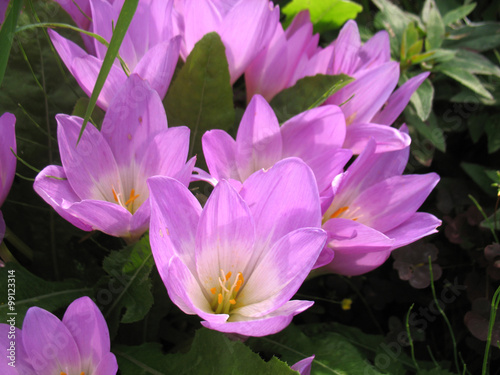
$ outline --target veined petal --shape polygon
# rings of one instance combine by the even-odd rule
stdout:
[[[49,35],[54,46],[59,55],[70,72],[75,78],[78,83],[85,93],[90,97],[94,88],[97,77],[102,66],[102,60],[88,54],[82,49],[74,43],[62,37],[52,30],[48,30]],[[97,105],[106,111],[117,90],[123,85],[126,80],[126,75],[120,67],[113,65],[109,73],[98,99]]]
[[[91,15],[90,10],[90,4],[89,0],[55,0],[70,16],[79,28],[86,30],[88,30]]]
[[[374,68],[353,74],[355,81],[349,84],[328,98],[326,103],[339,105],[345,102],[342,107],[348,125],[357,122],[370,122],[372,118],[385,103],[396,86],[399,78],[399,63],[391,61]]]
[[[240,180],[240,178],[236,161],[236,141],[228,134],[225,131],[216,129],[205,132],[202,138],[203,151],[207,165],[211,175],[217,180],[226,179],[231,179]]]
[[[359,62],[358,52],[361,46],[361,41],[357,25],[355,21],[349,19],[339,32],[338,37],[334,43],[334,53],[332,57],[332,61],[328,71],[329,74],[338,74],[343,73],[349,75],[353,73]]]
[[[391,125],[399,116],[407,105],[412,95],[425,80],[429,76],[430,72],[424,72],[410,79],[406,82],[390,96],[384,108],[373,117],[372,121],[381,124]]]
[[[188,160],[186,164],[174,175],[174,178],[178,180],[180,182],[187,187],[190,183],[192,180],[194,169],[196,162],[196,156],[193,156],[192,158]]]
[[[218,323],[210,321],[202,321],[201,324],[208,328],[222,332],[239,334],[245,336],[260,337],[273,334],[279,332],[289,325],[294,316],[304,311],[314,304],[310,301],[291,300],[284,305],[266,316],[257,319],[235,314],[231,316],[229,321],[224,323]]]
[[[427,213],[417,212],[408,219],[398,226],[386,233],[387,236],[394,239],[393,249],[395,249],[409,244],[416,241],[421,238],[437,232],[436,228],[441,225],[441,221],[433,215]]]
[[[17,160],[12,151],[17,152],[15,132],[15,125],[16,119],[14,115],[10,113],[5,113],[0,118],[0,194],[0,207],[5,200],[10,190],[14,178]]]
[[[395,176],[382,181],[370,187],[362,192],[350,205],[351,208],[360,207],[360,221],[369,226],[384,233],[396,227],[411,217],[421,205],[439,181],[439,176],[433,172],[425,175],[411,175]],[[377,200],[372,198],[377,196]]]
[[[340,251],[336,251],[334,259],[329,265],[325,266],[331,272],[347,276],[357,276],[368,272],[378,267],[385,262],[390,255],[391,251],[389,249],[384,251],[375,251],[363,253],[355,253]]]
[[[390,61],[390,43],[389,34],[384,30],[378,32],[363,45],[359,50],[359,63],[355,70],[370,69],[377,66]]]
[[[242,315],[255,318],[262,317],[281,307],[293,297],[315,264],[322,250],[327,238],[326,233],[318,228],[302,228],[289,233],[277,241],[272,248],[263,253],[237,299],[234,314]]]
[[[62,217],[78,228],[87,231],[91,231],[92,227],[83,222],[66,211],[66,208],[72,204],[81,200],[76,194],[67,180],[63,167],[50,165],[43,169],[36,177],[33,188],[40,196],[47,203]]]
[[[255,220],[257,241],[261,250],[270,248],[277,240],[296,229],[307,227],[321,227],[321,217],[319,195],[315,178],[310,168],[301,160],[297,158],[288,158],[277,163],[267,171],[262,170],[255,173],[244,182],[240,195],[248,205]],[[256,259],[260,257],[259,249],[255,249],[255,255]]]
[[[263,97],[256,95],[252,99],[246,109],[239,127],[236,140],[236,158],[240,176],[243,181],[254,172],[262,168],[268,169],[281,158],[282,152],[282,142],[278,120],[273,110]]]
[[[252,255],[255,239],[254,223],[247,205],[230,184],[227,180],[222,180],[216,186],[210,196],[201,214],[196,237],[196,265],[200,282],[209,297],[209,289],[219,286],[218,278],[221,274],[221,270],[225,274],[230,272],[236,278],[240,271],[246,279],[253,270],[247,266]]]
[[[68,213],[76,217],[86,224],[92,227],[93,229],[101,231],[112,236],[128,238],[130,235],[130,224],[132,215],[128,210],[117,204],[100,200],[83,200],[66,207],[64,207]]]
[[[158,44],[148,50],[141,59],[133,71],[142,78],[147,80],[153,89],[158,92],[160,98],[164,98],[168,88],[179,57],[180,41],[180,36]]]
[[[107,325],[102,314],[93,301],[88,297],[81,297],[70,304],[65,313],[62,321],[71,334],[77,345],[80,355],[82,365],[81,369],[92,369],[96,368],[103,358],[110,350],[110,339]]]
[[[148,22],[149,24],[149,49],[162,41],[169,40],[177,34],[174,30],[175,26],[174,14],[173,9],[174,1],[170,0],[158,1],[153,0],[148,4],[149,14]]]
[[[73,373],[74,369],[81,369],[81,364],[80,357],[77,345],[68,329],[56,316],[45,310],[35,307],[31,307],[26,314],[23,324],[22,335],[23,345],[34,369],[38,375],[50,375],[59,374],[60,372]]]
[[[4,349],[4,354],[0,358],[0,370],[3,375],[37,375],[33,368],[29,362],[29,359],[25,351],[22,340],[22,330],[7,324],[0,323],[0,348]],[[10,353],[11,355],[11,342],[15,342],[14,348],[15,368],[8,364],[11,362]],[[12,332],[16,337],[11,337]]]
[[[132,164],[140,165],[149,147],[151,139],[160,132],[168,128],[165,111],[158,93],[150,87],[148,83],[136,74],[132,74],[112,101],[103,121],[101,134],[106,139],[119,167],[128,167]]]
[[[118,370],[118,366],[115,355],[114,354],[109,352],[105,355],[104,355],[92,374],[93,375],[114,375],[116,374]]]
[[[370,138],[374,138],[376,145],[375,153],[383,153],[402,149],[407,147],[411,144],[411,139],[409,135],[389,126],[372,123],[355,123],[347,126],[347,133],[345,139],[344,148],[350,149],[355,154],[360,154],[365,149]]]
[[[58,125],[58,140],[61,159],[67,179],[72,188],[80,199],[91,199],[104,200],[110,202],[114,202],[114,197],[113,190],[117,194],[122,192],[122,185],[121,180],[115,160],[111,150],[103,136],[93,125],[89,124],[85,129],[77,146],[77,144],[83,120],[78,117],[70,116],[59,114],[56,118]]]
[[[291,366],[291,369],[299,372],[300,375],[310,375],[312,363],[315,357],[314,354],[313,356],[307,357]]]
[[[279,8],[274,6],[267,0],[256,0],[252,1],[240,1],[235,4],[225,16],[222,22],[218,27],[217,30],[226,48],[226,52],[232,84],[238,79],[252,61],[269,43],[273,35],[279,21]]]
[[[202,209],[200,204],[186,186],[171,178],[159,176],[148,178],[148,185],[150,193],[150,203],[151,209],[150,230],[149,234],[152,251],[160,275],[165,280],[170,258],[177,255],[187,267],[194,273],[196,269],[194,252],[196,231]]]
[[[323,225],[323,229],[328,233],[328,245],[334,250],[335,254],[333,261],[334,263],[339,253],[358,254],[362,254],[374,251],[386,251],[391,249],[395,241],[382,233],[370,227],[352,220],[341,218],[334,218],[329,220]]]

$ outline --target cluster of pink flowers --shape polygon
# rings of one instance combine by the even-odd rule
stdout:
[[[172,301],[185,313],[199,315],[207,328],[248,336],[262,336],[275,333],[287,326],[295,315],[310,307],[314,302],[291,299],[312,269],[319,267],[342,275],[359,275],[380,266],[395,249],[435,232],[440,222],[434,215],[416,212],[440,179],[436,174],[402,175],[408,161],[410,138],[405,127],[391,127],[427,74],[414,77],[394,92],[399,78],[399,64],[390,60],[388,33],[382,31],[362,45],[356,23],[350,20],[341,31],[337,40],[325,48],[319,47],[307,12],[300,13],[285,32],[279,21],[279,9],[267,0],[244,1],[141,0],[119,52],[126,69],[116,60],[97,104],[106,111],[101,131],[88,125],[77,147],[83,119],[63,114],[56,115],[61,166],[49,165],[35,179],[34,190],[64,218],[83,231],[96,230],[134,242],[148,229],[155,262]],[[195,168],[196,157],[188,159],[190,131],[187,127],[169,127],[162,102],[179,58],[185,59],[204,34],[217,31],[225,47],[232,84],[244,74],[249,101],[235,139],[222,130],[213,129],[202,135],[203,151],[209,171]],[[323,106],[310,109],[280,124],[268,101],[302,77],[318,74],[348,74],[356,80],[331,96]],[[86,93],[91,94],[107,48],[103,44],[84,35],[85,50],[51,30],[50,37],[63,62]],[[124,0],[57,0],[81,28],[100,35],[108,41]],[[0,150],[2,160],[0,202],[5,198],[13,176],[12,152]],[[187,187],[193,179],[209,181],[215,187],[203,208]],[[29,335],[31,326],[47,321],[58,327],[65,324],[35,309],[26,318],[23,337]],[[5,114],[1,119],[2,143],[13,134],[13,117]],[[103,344],[101,361],[107,360],[106,369],[90,373],[115,374],[108,346]],[[101,368],[97,361],[77,366],[76,353],[60,373],[76,368]],[[34,352],[38,343],[25,342],[26,350]],[[77,336],[74,351],[81,350]],[[360,155],[346,168],[353,155]],[[104,328],[101,317],[97,326]]]

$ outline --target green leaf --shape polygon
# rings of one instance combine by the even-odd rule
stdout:
[[[497,64],[492,63],[489,59],[482,55],[478,53],[471,51],[461,49],[457,51],[453,59],[447,61],[445,66],[449,68],[449,66],[464,70],[472,74],[488,75],[492,75],[500,77],[500,69]]]
[[[421,119],[413,105],[409,105],[404,112],[408,125],[413,127],[426,139],[431,142],[432,145],[442,152],[446,152],[446,146],[444,134],[442,129],[438,125],[437,121],[436,116],[432,113],[424,123]]]
[[[304,10],[309,10],[312,24],[314,28],[314,32],[319,33],[334,29],[339,29],[348,19],[355,19],[358,13],[360,13],[363,9],[361,5],[351,1],[345,0],[324,0],[320,1],[302,0],[293,0],[285,6],[281,11],[287,16],[283,27],[287,27],[298,13]]]
[[[443,63],[436,68],[436,71],[440,72],[455,80],[476,93],[488,99],[493,99],[493,97],[489,91],[485,88],[477,77],[473,74],[457,66],[452,65],[447,63]]]
[[[327,75],[317,74],[316,76],[301,78],[294,86],[282,91],[275,96],[270,103],[278,118],[281,123],[302,112],[309,109],[314,108],[320,105],[330,96],[355,79],[343,74],[337,75]]]
[[[201,149],[201,136],[205,131],[217,128],[227,130],[233,125],[235,115],[233,103],[233,95],[225,49],[218,34],[213,32],[204,36],[195,46],[188,57],[185,64],[181,69],[178,75],[171,85],[164,102],[169,125],[187,125],[191,130],[191,140],[190,155],[195,150],[198,154],[198,161],[203,156]]]
[[[409,57],[421,51],[423,43],[424,42],[418,38],[420,38],[420,34],[418,29],[416,23],[412,22],[406,28],[402,36],[402,40],[400,57],[400,61],[403,62]]]
[[[427,52],[411,56],[410,60],[411,60],[412,64],[417,64],[423,62],[429,61],[433,64],[442,63],[453,59],[457,52],[453,50],[437,49],[432,50]]]
[[[160,344],[148,343],[137,347],[125,346],[117,346],[112,349],[117,358],[121,374],[126,375],[168,375],[195,374],[200,375],[227,374],[252,375],[257,374],[282,375],[298,373],[289,368],[287,364],[274,357],[267,363],[258,354],[254,353],[245,345],[238,341],[231,341],[222,333],[205,329],[201,329],[196,332],[195,337],[189,352],[182,354],[181,353],[164,355]]]
[[[492,170],[480,165],[471,163],[462,162],[460,165],[462,168],[481,189],[490,196],[496,196],[496,189],[492,185],[492,180],[491,176],[496,175],[496,171]]]
[[[151,291],[151,281],[149,278],[154,262],[152,255],[148,236],[144,236],[139,242],[120,251],[113,251],[103,262],[103,268],[110,276],[104,280],[108,283],[101,284],[97,294],[98,302],[104,306],[103,312],[111,332],[115,332],[119,323],[131,323],[143,319],[150,309],[153,303],[153,299]],[[124,309],[125,313],[121,316]]]
[[[487,135],[488,139],[488,153],[491,154],[495,152],[500,149],[500,127],[497,121],[493,121],[489,120],[485,125],[485,131]]]
[[[22,0],[12,0],[9,5],[6,14],[5,20],[1,26],[0,35],[0,86],[3,81],[9,57],[15,30],[17,22],[22,6]]]
[[[79,98],[76,103],[72,112],[72,116],[84,117],[87,107],[88,109],[89,99],[87,98]],[[105,113],[102,109],[98,107],[94,107],[94,109],[91,116],[90,121],[97,125],[99,129],[104,117]]]
[[[461,48],[471,49],[480,52],[495,48],[500,46],[500,23],[492,22],[484,22],[482,23],[469,23],[459,28],[450,30],[449,34],[443,44],[444,48],[456,49]]]
[[[431,113],[434,96],[434,88],[430,80],[426,79],[419,87],[413,95],[411,96],[410,101],[413,105],[417,115],[422,121],[426,121]],[[402,84],[412,77],[408,75],[403,73],[400,79],[400,83]]]
[[[80,281],[75,280],[71,280],[60,282],[54,282],[46,281],[34,275],[17,263],[8,262],[5,267],[0,269],[0,283],[1,295],[0,314],[6,318],[8,313],[17,313],[16,318],[16,325],[20,327],[28,309],[33,306],[37,306],[46,310],[53,312],[61,308],[65,308],[72,302],[79,297],[91,295],[93,290],[84,286]],[[8,286],[8,273],[11,270],[15,271],[15,284],[14,291],[15,301],[14,310],[10,310],[7,303],[8,299],[8,293],[11,292],[11,285]]]
[[[130,24],[135,13],[139,0],[125,0],[116,23],[109,45],[95,84],[90,100],[89,104],[85,113],[84,119],[80,133],[79,138],[80,139],[87,124],[92,114],[98,98],[113,64],[118,55],[120,47]]]
[[[428,51],[439,48],[442,43],[444,38],[445,26],[442,19],[441,15],[434,1],[435,0],[427,0],[425,4],[429,4],[429,8],[428,17],[426,24],[426,29],[427,35],[425,44],[427,52]]]
[[[464,18],[472,12],[475,8],[477,4],[476,3],[472,3],[470,4],[461,6],[450,11],[446,13],[443,17],[443,22],[445,25],[449,25],[458,21]]]
[[[500,212],[498,211],[497,210],[496,214],[492,214],[492,215],[488,217],[488,220],[484,220],[480,223],[480,227],[492,230],[499,230],[500,228]]]

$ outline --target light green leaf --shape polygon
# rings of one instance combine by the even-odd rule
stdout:
[[[413,65],[418,63],[430,61],[432,64],[443,63],[452,59],[453,59],[457,52],[453,50],[439,49],[435,49],[430,51],[412,56],[410,59]]]
[[[443,44],[444,48],[456,49],[461,48],[471,49],[480,52],[486,51],[500,46],[500,23],[494,22],[484,22],[480,23],[470,23],[458,28],[450,30]]]
[[[434,0],[427,0],[425,4],[429,4],[428,18],[426,22],[426,29],[427,35],[425,44],[427,52],[428,51],[439,48],[443,41],[444,37],[445,27],[442,18],[436,5]]]
[[[6,70],[11,48],[18,17],[22,7],[22,0],[12,0],[10,3],[6,12],[6,16],[0,30],[0,86],[3,81],[3,79]]]
[[[443,17],[443,22],[445,25],[449,25],[458,21],[464,18],[474,10],[477,4],[476,3],[472,3],[470,4],[464,5],[454,9],[446,13]]]
[[[480,165],[471,163],[462,162],[460,165],[462,168],[480,188],[490,196],[496,196],[496,189],[492,185],[493,180],[490,176],[496,175],[496,171],[492,170]]]
[[[171,85],[164,102],[169,125],[185,125],[191,129],[191,141],[190,154],[193,154],[193,149],[198,155],[198,162],[202,156],[201,147],[201,137],[205,131],[217,128],[227,130],[233,125],[235,115],[233,103],[233,95],[225,49],[218,34],[214,32],[205,35],[195,46],[188,57],[185,64]]]
[[[223,333],[206,329],[201,329],[197,331],[190,351],[184,354],[170,354],[164,355],[160,344],[149,343],[134,347],[128,346],[117,346],[111,349],[118,361],[120,370],[123,375],[183,375],[197,374],[201,375],[224,374],[253,375],[258,374],[287,375],[298,374],[291,370],[287,364],[274,357],[267,363],[258,354],[254,353],[243,343],[229,340]]]
[[[270,103],[280,122],[284,122],[290,118],[306,110],[319,106],[330,96],[355,79],[343,74],[337,75],[325,75],[319,74],[315,76],[302,78],[292,87],[282,91],[274,97]]]
[[[149,236],[145,236],[138,242],[120,251],[113,251],[103,262],[103,268],[110,276],[101,281],[97,296],[100,303],[104,306],[103,311],[111,333],[115,332],[119,323],[131,323],[141,320],[147,314],[153,303],[153,297],[151,291],[151,281],[149,278],[154,262],[149,243]]]
[[[458,50],[454,58],[446,62],[446,66],[450,66],[458,68],[466,71],[472,74],[489,75],[494,75],[500,78],[500,69],[497,64],[492,63],[489,59],[482,55],[478,53],[471,51],[462,49]]]
[[[46,281],[34,275],[17,263],[9,262],[4,268],[0,268],[0,283],[1,295],[0,314],[6,318],[8,313],[17,313],[16,318],[16,326],[21,327],[25,314],[30,307],[37,306],[46,310],[53,312],[60,308],[65,308],[72,302],[79,297],[91,295],[93,289],[86,287],[80,282],[76,280],[71,280],[60,282],[54,282]],[[15,297],[15,302],[14,309],[9,309],[8,300],[8,293],[13,291],[11,285],[8,286],[8,274],[9,270],[14,270],[15,278],[15,284],[13,294]]]
[[[312,23],[314,27],[314,32],[320,33],[326,31],[340,28],[347,20],[356,18],[357,14],[363,10],[362,6],[354,2],[346,0],[324,0],[320,1],[302,0],[293,0],[285,6],[282,11],[287,17],[284,23],[284,27],[288,26],[296,15],[303,10],[309,10]]]
[[[98,98],[113,64],[118,55],[120,47],[130,24],[137,8],[139,0],[125,0],[116,23],[108,48],[91,95],[89,104],[85,113],[84,119],[80,133],[79,138],[80,139],[87,124],[92,114]]]
[[[457,81],[466,87],[470,89],[476,93],[488,99],[494,99],[490,92],[486,89],[475,75],[469,72],[451,64],[443,63],[436,68],[436,71],[438,71]]]
[[[431,113],[434,96],[434,88],[430,80],[426,79],[419,87],[416,91],[411,97],[410,100],[418,116],[422,121],[426,121]],[[402,74],[400,80],[401,85],[411,77],[406,74]]]

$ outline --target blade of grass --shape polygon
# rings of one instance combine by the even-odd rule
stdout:
[[[495,323],[497,311],[500,301],[500,287],[498,287],[492,299],[491,304],[491,308],[489,324],[488,334],[485,351],[483,361],[482,371],[482,375],[486,375],[488,372],[489,351],[491,343],[493,327]]]
[[[411,356],[414,366],[418,373],[419,370],[420,372],[420,368],[417,361],[415,357],[415,351],[410,329],[409,320],[411,312],[414,306],[414,304],[412,304],[409,309],[406,316],[405,325],[408,338],[410,345],[411,352]]]
[[[114,61],[118,54],[122,42],[137,8],[139,0],[125,0],[119,16],[111,39],[100,71],[97,78],[84,118],[78,141],[79,141],[88,122],[95,106],[100,93],[104,85],[106,79],[110,71]]]
[[[6,70],[12,44],[15,30],[18,18],[22,5],[22,0],[12,0],[10,3],[5,20],[0,30],[0,85],[1,85]]]

